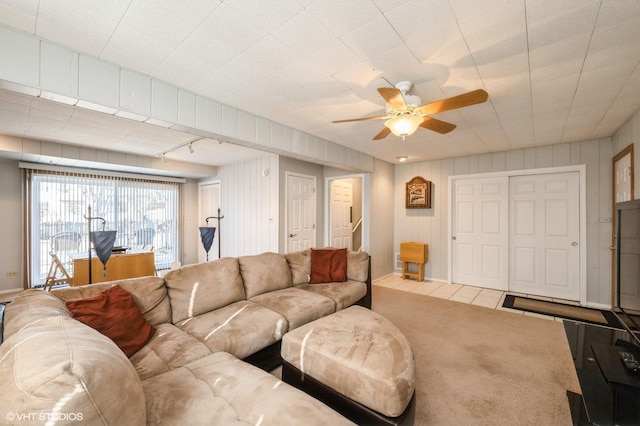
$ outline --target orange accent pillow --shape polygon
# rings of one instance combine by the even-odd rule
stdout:
[[[108,337],[129,357],[133,355],[149,341],[155,332],[155,328],[146,321],[132,295],[118,285],[116,285],[99,294],[83,299],[69,301],[65,304],[74,318],[98,331]]]
[[[318,283],[343,282],[347,280],[347,258],[346,256],[347,248],[341,249],[311,249],[310,261],[311,265],[310,270],[310,283]]]
[[[331,276],[333,282],[342,282],[347,281],[347,249],[336,249],[332,258],[331,269]]]

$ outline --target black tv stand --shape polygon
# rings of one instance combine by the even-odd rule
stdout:
[[[620,357],[620,352],[634,350],[626,346],[617,346],[598,343],[593,343],[592,348],[596,361],[605,380],[610,386],[625,386],[636,390],[640,389],[640,375],[626,369]]]
[[[618,355],[620,351],[633,351],[634,355],[638,349],[627,340],[629,336],[625,331],[575,322],[565,321],[564,325],[583,395],[568,394],[574,425],[640,425],[640,376],[627,371]]]

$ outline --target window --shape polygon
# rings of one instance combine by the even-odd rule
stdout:
[[[129,248],[133,250],[154,250],[156,269],[166,269],[179,258],[178,247],[178,215],[179,183],[126,177],[37,170],[27,170],[27,179],[29,227],[29,253],[30,287],[44,285],[51,262],[50,251],[55,251],[63,264],[71,268],[73,253],[88,253],[89,239],[89,221],[93,230],[117,230],[115,246]],[[88,220],[90,207],[90,217],[103,219]]]

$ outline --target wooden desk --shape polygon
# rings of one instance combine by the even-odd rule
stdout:
[[[107,263],[106,276],[104,274],[104,268],[99,258],[92,255],[92,283],[96,283],[131,278],[156,275],[154,260],[154,253],[149,251],[135,252],[120,254],[112,254]],[[87,254],[76,254],[73,258],[73,286],[77,286],[84,285],[89,283],[89,264]]]

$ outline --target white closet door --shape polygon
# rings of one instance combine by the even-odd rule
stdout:
[[[452,211],[452,282],[471,285],[507,291],[508,285],[508,176],[498,178],[462,179],[454,180]]]
[[[517,176],[510,178],[510,277],[509,291],[572,300],[579,300],[580,277],[579,272],[580,235],[579,224],[579,172],[568,172],[537,175]]]

